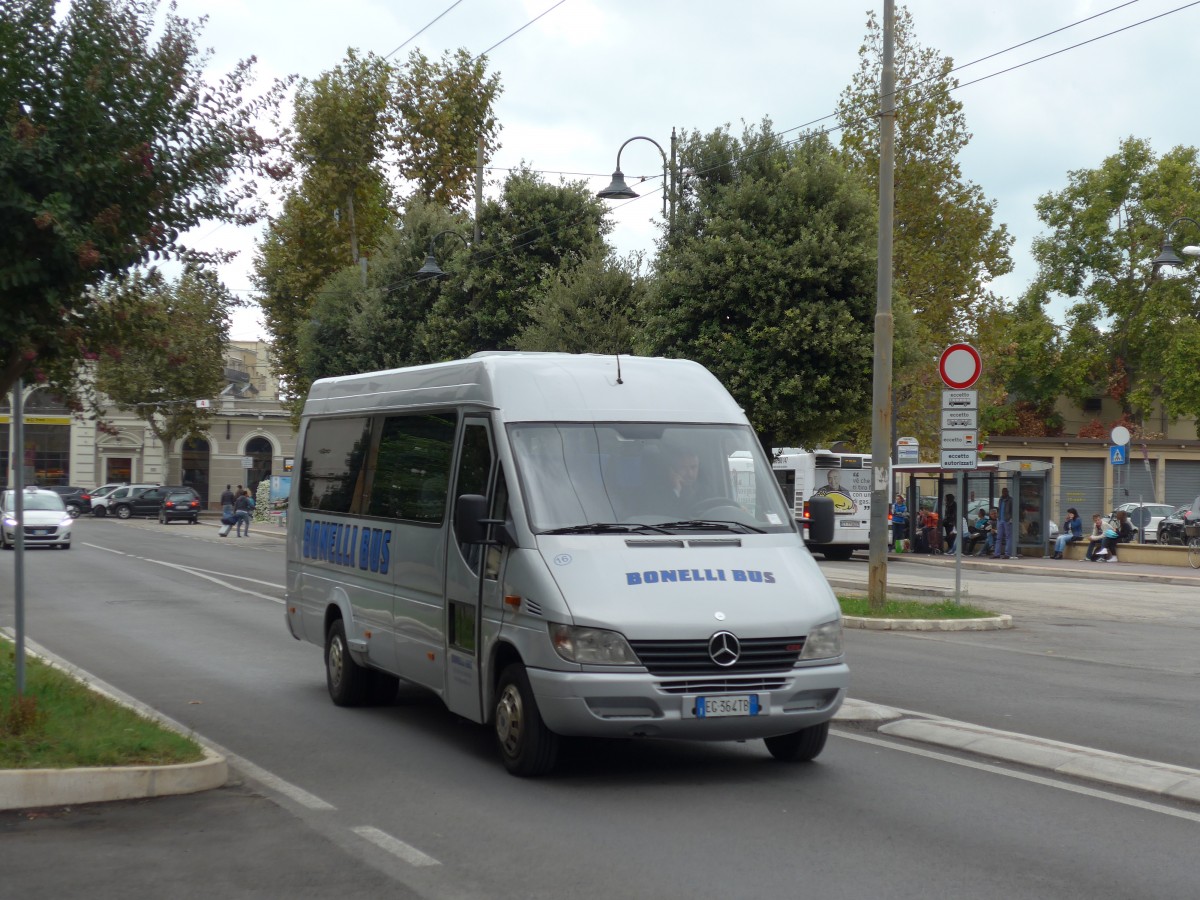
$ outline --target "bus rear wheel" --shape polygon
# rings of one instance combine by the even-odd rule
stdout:
[[[343,622],[340,618],[330,624],[326,638],[325,657],[328,691],[335,705],[348,707],[360,706],[366,701],[371,687],[371,671],[357,664],[350,655]]]
[[[559,737],[547,728],[538,710],[524,665],[514,663],[504,668],[499,681],[494,719],[499,750],[506,769],[512,774],[525,777],[542,775],[551,771],[556,763],[559,746]]]

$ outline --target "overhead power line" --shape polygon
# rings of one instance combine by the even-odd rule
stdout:
[[[425,31],[462,2],[462,0],[456,0],[450,6],[410,37],[392,51],[383,57],[385,60],[390,58],[418,37]]]

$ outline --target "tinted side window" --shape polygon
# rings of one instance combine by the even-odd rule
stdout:
[[[318,510],[344,514],[350,512],[355,498],[361,491],[365,460],[370,442],[370,421],[365,417],[311,420],[308,424],[302,449],[299,496],[302,509]]]
[[[442,522],[447,502],[451,457],[457,419],[453,413],[387,416],[382,422],[368,513],[374,516],[433,523]]]

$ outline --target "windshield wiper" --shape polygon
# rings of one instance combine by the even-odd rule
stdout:
[[[652,533],[671,534],[661,526],[633,523],[589,523],[578,525],[562,527],[539,532],[539,534],[553,535],[580,534],[590,533],[595,534],[618,533]]]
[[[674,522],[660,523],[657,527],[663,529],[681,529],[692,528],[706,530],[742,530],[755,533],[766,533],[765,530],[742,522],[730,520],[684,520]]]

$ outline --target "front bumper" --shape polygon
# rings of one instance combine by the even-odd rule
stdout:
[[[563,736],[616,737],[651,737],[702,740],[738,740],[770,737],[791,733],[830,720],[843,702],[849,679],[848,667],[843,663],[726,679],[718,686],[700,679],[658,677],[647,673],[609,673],[563,672],[530,668],[527,673],[543,719],[549,729]],[[696,697],[749,694],[758,695],[759,715],[699,719],[694,713]]]
[[[26,547],[69,543],[71,539],[71,525],[60,525],[58,526],[28,526],[24,528],[24,543]],[[17,527],[4,525],[3,530],[5,542],[9,545],[15,545]]]

